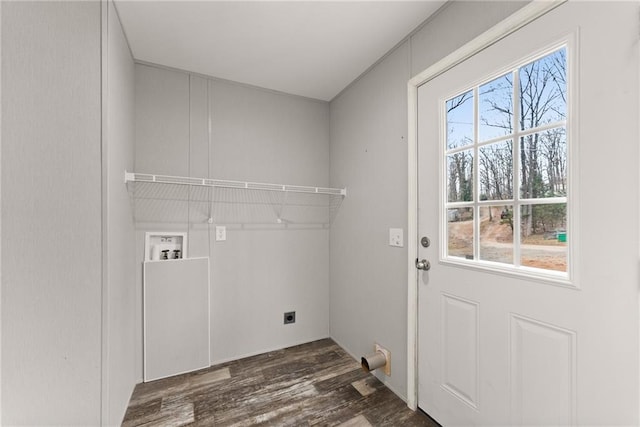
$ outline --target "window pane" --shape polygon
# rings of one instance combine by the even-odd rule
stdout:
[[[465,146],[473,143],[474,127],[473,96],[473,91],[470,91],[446,101],[447,137],[447,149]]]
[[[555,271],[567,272],[567,242],[569,237],[566,231],[566,204],[556,204],[528,205],[521,206],[521,265]]]
[[[479,137],[480,141],[484,141],[511,134],[513,131],[513,75],[509,73],[479,87],[479,112],[480,116],[479,131]]]
[[[473,248],[473,229],[474,225],[473,216],[473,208],[467,208],[447,209],[447,218],[448,252],[448,256],[465,258],[466,259],[474,259]]]
[[[552,271],[567,272],[568,253],[566,232],[568,184],[567,97],[567,49],[563,47],[543,57],[503,71],[503,75],[482,82],[466,92],[450,99],[442,107],[446,116],[446,135],[444,145],[442,178],[446,193],[445,208],[447,243],[447,256],[482,266],[488,264],[472,260],[498,263],[516,269],[520,267]]]
[[[520,89],[520,128],[524,130],[566,119],[566,49],[563,48],[519,69]]]
[[[513,206],[488,206],[480,208],[480,252],[479,257],[481,260],[513,264]]]
[[[520,193],[522,198],[535,198],[558,197],[567,196],[567,154],[566,133],[564,128],[554,128],[541,133],[532,134],[521,138],[520,155],[521,170],[520,183]]]
[[[473,150],[467,150],[453,154],[447,156],[447,193],[449,202],[468,201],[473,201]]]
[[[478,168],[479,192],[479,200],[504,200],[513,199],[513,144],[511,140],[502,142],[486,145],[479,148]]]

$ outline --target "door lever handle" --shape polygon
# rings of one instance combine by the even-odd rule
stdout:
[[[427,260],[426,259],[418,260],[418,258],[416,258],[415,263],[416,268],[420,270],[428,271],[430,268],[430,262]]]

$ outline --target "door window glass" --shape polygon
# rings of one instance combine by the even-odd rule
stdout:
[[[474,112],[473,91],[469,91],[449,99],[446,103],[447,137],[447,149],[453,149],[472,144],[474,139]]]
[[[567,51],[566,46],[532,60],[524,61],[522,65],[449,98],[443,105],[446,121],[443,178],[445,185],[444,222],[447,241],[445,258],[482,266],[496,266],[527,270],[533,269],[566,274],[568,270],[568,244],[572,241],[568,231],[568,160]]]

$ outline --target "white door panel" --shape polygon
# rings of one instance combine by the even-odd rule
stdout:
[[[431,269],[418,274],[418,405],[443,425],[635,425],[639,424],[638,291],[639,180],[638,173],[638,2],[568,2],[418,88],[418,242],[423,235],[432,239],[428,249],[419,245],[418,258],[431,260]],[[440,110],[444,99],[497,74],[561,40],[569,40],[569,62],[576,70],[570,90],[570,150],[571,162],[569,202],[574,210],[568,219],[571,232],[570,281],[565,282],[487,271],[442,262],[442,248],[445,243],[440,225],[442,195]]]

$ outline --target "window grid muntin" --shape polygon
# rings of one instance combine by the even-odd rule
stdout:
[[[445,231],[444,259],[459,261],[477,266],[499,264],[503,268],[513,271],[530,271],[535,274],[542,272],[546,275],[569,278],[571,246],[567,243],[566,268],[564,272],[549,269],[530,267],[521,265],[521,207],[525,205],[554,204],[567,204],[565,221],[569,230],[570,210],[568,197],[521,198],[521,138],[529,135],[563,127],[565,129],[567,165],[567,189],[570,185],[570,130],[571,105],[570,101],[571,73],[568,43],[562,43],[526,60],[521,62],[509,71],[503,72],[480,82],[444,100],[444,129],[448,129],[446,103],[457,96],[472,92],[473,100],[473,143],[462,147],[448,148],[448,139],[444,139],[444,158],[446,163],[447,156],[462,151],[473,150],[473,200],[468,202],[448,202],[448,194],[443,202]],[[500,204],[513,206],[513,224],[517,224],[517,232],[513,231],[513,265],[480,260],[480,207],[490,205],[495,206],[497,200],[479,201],[480,181],[478,175],[479,147],[509,140],[513,140],[513,157],[512,161],[513,181],[513,198],[500,200]],[[521,130],[520,115],[520,70],[537,61],[563,49],[566,53],[565,84],[566,96],[565,119]],[[479,142],[479,87],[509,73],[513,75],[512,100],[513,110],[512,119],[513,133]],[[449,224],[447,215],[448,209],[473,207],[473,260],[450,256],[448,246]],[[445,195],[448,190],[448,177],[444,175]]]

